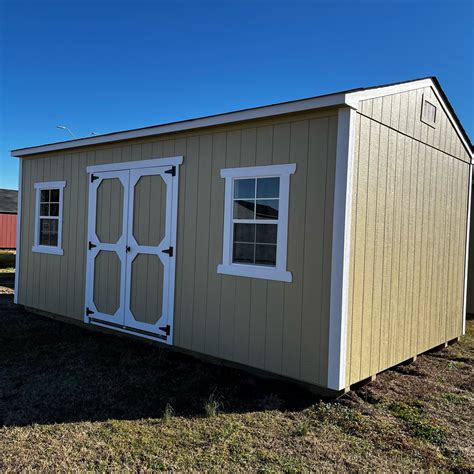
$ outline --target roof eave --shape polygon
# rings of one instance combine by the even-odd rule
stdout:
[[[132,130],[119,132],[56,143],[12,150],[11,157],[23,157],[29,155],[87,146],[104,144],[113,142],[159,135],[227,124],[276,116],[328,107],[349,105],[346,102],[347,93],[339,93],[313,98],[233,112],[177,122]]]

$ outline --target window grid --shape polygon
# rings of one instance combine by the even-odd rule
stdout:
[[[45,245],[53,247],[58,247],[58,240],[59,202],[60,190],[55,188],[43,189],[40,192],[39,234],[39,241],[40,245]]]
[[[261,218],[257,217],[258,211],[258,205],[264,206],[266,204],[257,204],[262,202],[269,203],[276,203],[276,214],[279,215],[278,210],[280,198],[280,189],[279,191],[280,179],[278,176],[268,176],[264,177],[244,178],[237,178],[233,179],[232,199],[232,241],[232,255],[231,259],[233,263],[248,265],[259,265],[272,267],[276,267],[277,239],[279,224],[279,218],[270,216],[266,218]],[[236,224],[245,224],[254,225],[253,240],[234,240]],[[258,232],[256,227],[260,225],[271,225],[276,227],[274,242],[269,242],[259,241],[257,237]],[[252,218],[239,218],[235,217],[236,209],[236,204],[239,202],[253,203]],[[276,196],[271,197],[263,195],[259,197],[259,182],[264,184],[265,180],[272,181],[277,186]],[[252,258],[252,262],[250,259],[236,258],[236,243],[242,247],[253,245]],[[248,194],[240,195],[236,196],[236,183],[244,181],[249,182],[253,181],[253,192]],[[261,250],[261,247],[267,247],[271,256],[265,261],[264,257],[257,257],[257,250]]]
[[[63,200],[63,190],[66,185],[66,181],[56,181],[52,182],[45,182],[35,183],[34,187],[36,191],[35,218],[35,235],[34,244],[32,250],[35,252],[59,255],[63,255],[62,242],[62,222]]]

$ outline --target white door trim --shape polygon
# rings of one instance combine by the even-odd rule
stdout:
[[[163,158],[92,166],[86,168],[88,173],[126,172],[130,178],[132,170],[160,167],[174,166],[174,176],[166,174],[167,184],[167,199],[171,197],[171,204],[169,208],[170,215],[169,219],[170,227],[168,240],[175,252],[169,263],[169,278],[170,284],[167,285],[167,295],[163,294],[163,299],[167,298],[168,316],[167,323],[170,327],[169,334],[166,338],[159,334],[155,335],[148,333],[143,333],[140,329],[134,330],[116,324],[116,320],[107,322],[93,321],[86,313],[87,303],[93,300],[90,296],[93,291],[93,271],[89,262],[91,251],[87,250],[86,281],[84,316],[84,322],[104,327],[121,332],[171,345],[174,339],[174,309],[176,270],[178,205],[179,187],[179,166],[183,161],[183,156]],[[96,203],[95,198],[96,193],[91,192],[91,186],[89,189],[88,220],[88,235],[95,226]],[[128,232],[128,222],[129,210],[124,215],[123,222],[126,226],[125,237]],[[130,184],[124,192],[124,203],[130,201],[129,196]],[[125,307],[125,291],[120,295],[123,296],[123,307]],[[89,187],[96,182],[89,179]],[[127,245],[127,237],[123,249]],[[104,249],[107,244],[101,244]]]
[[[177,167],[182,164],[183,160],[183,156],[176,156],[172,157],[169,157],[145,160],[134,161],[126,162],[120,162],[104,164],[100,165],[89,166],[85,169],[88,173],[109,171],[126,170],[131,170],[141,168],[157,167],[170,166],[175,166]]]

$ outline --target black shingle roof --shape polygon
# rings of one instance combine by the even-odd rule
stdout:
[[[0,189],[0,213],[11,213],[16,214],[18,205],[18,191],[5,189]]]

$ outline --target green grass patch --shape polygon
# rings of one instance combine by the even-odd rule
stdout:
[[[467,402],[469,399],[465,396],[461,394],[457,393],[447,393],[443,395],[443,398],[449,402],[455,404],[462,404]]]
[[[0,273],[13,273],[15,272],[15,268],[13,267],[8,267],[6,268],[0,268]]]
[[[430,423],[423,414],[421,402],[416,402],[409,404],[402,402],[396,402],[389,405],[389,410],[397,417],[404,421],[411,435],[418,438],[428,441],[433,444],[437,445],[441,445],[445,442],[447,434],[447,429]]]
[[[14,272],[16,253],[14,250],[4,250],[0,251],[0,272],[8,272],[6,271]]]

